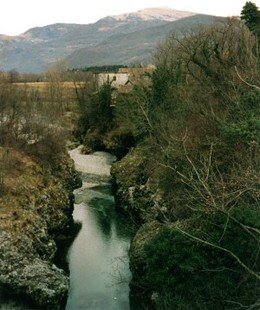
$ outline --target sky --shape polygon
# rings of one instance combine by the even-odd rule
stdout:
[[[175,9],[214,15],[227,16],[240,15],[241,9],[247,0],[129,0],[41,0],[0,0],[0,34],[13,35],[18,35],[33,27],[49,25],[55,23],[74,23],[85,24],[92,23],[103,17],[109,15],[113,15],[136,11],[141,9],[155,7],[167,7]],[[260,0],[253,0],[251,1],[260,7]]]

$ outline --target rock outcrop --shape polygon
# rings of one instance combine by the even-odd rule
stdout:
[[[0,242],[0,280],[1,284],[6,286],[11,290],[17,293],[22,293],[28,295],[32,301],[34,301],[37,306],[45,308],[58,309],[65,303],[69,284],[68,278],[63,271],[50,262],[54,254],[56,249],[55,242],[46,236],[50,243],[44,245],[47,247],[46,252],[50,255],[48,260],[47,258],[43,259],[34,246],[33,241],[27,236],[22,236],[18,238],[11,233],[1,231],[0,235],[1,244]]]
[[[161,194],[158,189],[158,186],[148,178],[149,174],[147,170],[149,166],[148,161],[147,153],[144,148],[135,148],[119,161],[113,164],[111,173],[113,178],[115,190],[115,196],[117,207],[125,212],[132,217],[138,222],[140,227],[135,236],[131,244],[130,253],[130,268],[132,273],[130,302],[132,308],[136,308],[145,309],[149,306],[149,309],[154,309],[154,304],[153,299],[157,292],[152,293],[147,286],[146,271],[147,258],[145,254],[145,247],[163,228],[162,220],[164,220],[167,210]]]
[[[130,283],[130,300],[131,308],[136,309],[156,309],[155,304],[155,300],[157,297],[157,292],[152,290],[147,281],[147,256],[145,248],[155,237],[157,235],[163,230],[164,226],[163,224],[156,221],[152,221],[144,224],[140,227],[132,241],[129,254],[130,256],[130,269],[132,273],[132,279]]]
[[[115,190],[115,196],[117,207],[119,208],[133,217],[141,223],[148,222],[159,218],[163,215],[165,207],[161,195],[154,184],[149,180],[147,170],[147,156],[143,150],[136,148],[131,151],[123,158],[119,161],[113,164],[111,172]]]
[[[55,240],[61,234],[66,234],[70,227],[72,222],[73,200],[72,189],[79,185],[79,179],[73,168],[72,160],[65,156],[56,172],[46,171],[30,158],[22,154],[13,151],[12,158],[19,163],[19,174],[12,168],[12,174],[6,178],[6,193],[0,197],[0,286],[6,288],[14,293],[26,295],[38,308],[51,309],[61,309],[65,306],[69,283],[68,277],[65,272],[54,265],[53,261],[57,248]]]

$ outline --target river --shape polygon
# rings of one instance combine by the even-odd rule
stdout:
[[[104,152],[99,152],[89,155],[84,155],[80,154],[80,147],[71,151],[70,155],[74,161],[76,169],[81,172],[83,183],[82,187],[74,192],[75,196],[75,202],[73,216],[75,222],[80,222],[82,226],[77,236],[68,251],[67,255],[67,259],[70,275],[70,287],[68,299],[66,307],[67,310],[82,309],[93,309],[97,310],[102,309],[121,309],[119,310],[129,309],[129,282],[131,278],[131,274],[129,270],[128,253],[131,237],[131,226],[126,218],[115,210],[114,198],[111,192],[110,175],[110,169],[111,165],[114,160],[113,156]]]
[[[69,271],[70,279],[70,287],[66,306],[66,310],[78,310],[82,309],[87,310],[113,310],[125,310],[130,309],[129,302],[129,284],[131,277],[129,267],[128,252],[133,231],[133,226],[128,219],[116,211],[110,180],[110,171],[111,165],[115,158],[110,154],[103,152],[99,152],[89,155],[81,155],[80,147],[69,152],[72,159],[74,160],[76,169],[81,173],[83,183],[80,189],[75,190],[75,202],[73,216],[75,226],[72,230],[72,236],[76,235],[71,244],[71,238],[68,239],[63,246],[59,248],[56,259],[57,265]],[[10,309],[14,310],[34,309],[24,296],[15,296],[0,288],[0,309],[5,310]]]

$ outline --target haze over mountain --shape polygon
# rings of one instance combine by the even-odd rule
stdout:
[[[97,21],[96,23],[84,25],[80,24],[55,24],[42,27],[33,28],[18,36],[12,36],[0,35],[0,70],[8,71],[13,69],[22,72],[40,72],[44,71],[61,59],[67,59],[70,67],[79,67],[109,64],[128,64],[148,61],[154,48],[158,42],[163,40],[172,31],[178,31],[193,28],[200,24],[209,24],[214,22],[215,17],[170,9],[168,8],[149,8],[132,13],[128,13],[114,16],[108,16]]]

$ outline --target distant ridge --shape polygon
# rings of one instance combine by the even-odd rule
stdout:
[[[10,36],[0,35],[0,70],[37,73],[45,71],[51,66],[61,59],[67,59],[70,67],[80,67],[97,65],[116,64],[120,62],[122,64],[129,64],[148,60],[151,56],[152,52],[158,41],[164,40],[168,33],[175,29],[193,27],[200,24],[209,24],[214,22],[215,17],[206,15],[196,14],[191,12],[179,11],[167,8],[149,8],[132,13],[128,13],[112,16],[105,17],[92,24],[69,24],[59,23],[46,26],[33,28],[18,36]]]

